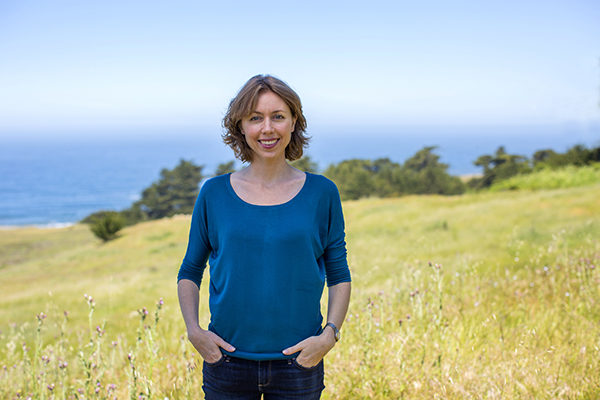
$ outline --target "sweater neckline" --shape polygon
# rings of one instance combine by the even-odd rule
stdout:
[[[242,199],[235,191],[231,183],[231,172],[226,175],[226,180],[225,178],[227,188],[231,195],[239,202],[251,207],[262,208],[273,208],[280,207],[288,205],[292,203],[301,196],[307,187],[309,179],[311,174],[305,171],[305,180],[302,186],[298,192],[290,199],[282,203],[275,204],[269,205],[262,205],[258,204],[250,203]]]

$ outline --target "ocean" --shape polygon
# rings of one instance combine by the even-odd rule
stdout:
[[[18,136],[10,132],[0,133],[0,227],[29,225],[55,227],[71,224],[98,210],[119,210],[127,207],[139,197],[142,190],[158,179],[162,168],[173,168],[182,158],[204,166],[203,174],[211,175],[219,163],[233,160],[232,152],[220,141],[220,130],[155,130],[147,134],[139,130],[107,130],[104,135],[98,130],[66,134],[39,131]],[[386,157],[400,163],[425,146],[435,145],[443,163],[449,164],[449,172],[456,175],[472,174],[482,172],[472,163],[478,156],[493,153],[502,144],[510,154],[520,154],[530,157],[537,150],[550,148],[562,152],[576,144],[600,146],[600,125],[563,124],[542,126],[478,126],[454,127],[412,126],[382,128],[362,127],[325,129],[321,127],[310,133],[313,138],[307,152],[323,171],[330,164],[353,158],[372,159]]]

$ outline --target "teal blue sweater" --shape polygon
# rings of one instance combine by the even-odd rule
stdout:
[[[207,180],[201,189],[193,212],[187,250],[178,275],[178,280],[185,279],[192,280],[199,288],[207,260],[210,266],[209,303],[211,318],[208,328],[237,349],[229,355],[254,360],[282,359],[292,357],[283,355],[282,350],[320,332],[323,319],[319,308],[325,280],[329,286],[351,281],[347,262],[343,216],[338,190],[334,183],[323,176],[307,173],[305,184],[295,197],[283,204],[267,206],[249,204],[237,196],[230,183],[230,173]]]

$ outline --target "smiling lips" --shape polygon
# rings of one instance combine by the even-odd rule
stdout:
[[[274,147],[279,140],[280,139],[262,139],[264,140],[259,140],[259,142],[262,146],[264,148],[269,149]]]

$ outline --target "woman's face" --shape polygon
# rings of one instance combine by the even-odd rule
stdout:
[[[244,134],[246,142],[253,152],[253,162],[259,158],[266,159],[281,159],[285,160],[285,150],[291,139],[291,132],[294,130],[296,119],[292,117],[291,111],[283,99],[273,92],[269,91],[264,91],[259,95],[255,109],[247,116],[242,119],[241,124],[242,133]]]

